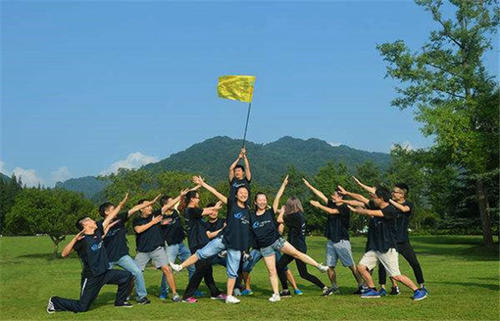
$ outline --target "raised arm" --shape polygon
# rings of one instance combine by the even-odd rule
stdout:
[[[359,207],[353,207],[349,205],[348,206],[348,207],[352,212],[364,215],[371,216],[383,217],[384,216],[382,211],[380,210],[371,210]]]
[[[395,207],[399,210],[405,213],[407,213],[411,211],[411,208],[409,206],[401,204],[391,199],[388,201]]]
[[[345,190],[342,186],[338,185],[338,187],[339,193],[345,196],[348,196],[364,203],[364,204],[368,204],[369,203],[369,199],[360,194],[349,192]]]
[[[340,212],[336,209],[330,208],[326,206],[321,204],[318,201],[312,200],[310,202],[311,205],[324,211],[329,214],[339,214]]]
[[[248,181],[251,181],[251,176],[252,178],[251,172],[250,165],[246,151],[246,149],[244,148],[242,148],[243,157],[245,165],[245,169],[246,177]]]
[[[328,199],[322,192],[318,190],[314,187],[304,178],[303,177],[303,181],[306,186],[317,196],[325,203],[328,203]]]
[[[352,176],[356,183],[366,191],[373,194],[375,193],[376,189],[375,187],[368,186],[362,183],[354,176]]]
[[[199,176],[195,177],[193,177],[193,182],[198,185],[206,189],[213,194],[221,201],[225,204],[227,204],[228,201],[226,196],[225,196],[219,192],[213,187],[208,184]]]
[[[104,230],[105,229],[108,228],[107,227],[111,222],[117,215],[119,213],[126,202],[128,198],[128,194],[127,192],[125,196],[109,215],[107,215],[102,224]]]
[[[159,216],[154,217],[150,222],[145,224],[136,226],[134,227],[134,231],[138,234],[139,234],[145,231],[151,227],[161,222],[162,218],[162,215],[157,215]]]
[[[65,247],[62,251],[61,254],[62,257],[66,257],[72,252],[73,248],[77,241],[81,240],[84,236],[84,234],[83,230],[81,231],[73,237],[73,238]]]
[[[289,175],[287,175],[284,179],[281,186],[280,187],[273,202],[273,210],[276,214],[277,212],[280,200],[288,183],[288,179]]]
[[[285,210],[284,206],[282,206],[277,213],[278,213],[278,216],[276,220],[280,225],[283,225],[283,228],[282,228],[284,231],[284,218],[283,218]],[[283,231],[279,232],[282,233],[282,232]]]
[[[129,217],[138,211],[151,205],[152,205],[157,202],[161,195],[162,194],[158,194],[154,199],[150,201],[146,201],[133,207],[128,211],[128,215]]]
[[[365,207],[366,204],[360,201],[354,200],[347,200],[343,199],[339,201],[343,203],[343,204],[350,205],[356,207]]]
[[[240,152],[237,159],[230,165],[229,170],[229,174],[228,176],[229,178],[230,183],[234,177],[234,169],[240,160],[243,156],[242,152],[240,150]]]
[[[198,190],[201,186],[200,185],[196,185],[196,186],[190,189],[185,189],[181,191],[179,195],[168,202],[164,205],[162,206],[161,210],[162,214],[166,214],[167,211],[175,206],[189,191],[194,191]]]

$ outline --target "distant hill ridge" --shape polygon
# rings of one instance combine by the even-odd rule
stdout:
[[[247,141],[246,146],[251,167],[254,178],[258,180],[260,184],[278,185],[282,175],[291,164],[298,170],[310,175],[329,162],[344,163],[350,170],[354,170],[356,166],[367,161],[371,161],[384,170],[389,166],[390,154],[375,152],[370,152],[354,149],[345,145],[333,146],[320,139],[312,138],[305,140],[286,136],[267,144],[258,144]],[[198,173],[213,182],[227,179],[228,167],[236,159],[242,144],[242,139],[235,139],[225,136],[217,136],[193,145],[185,150],[174,154],[158,162],[145,165],[143,169],[154,172],[169,171],[180,171]],[[86,197],[92,198],[109,183],[90,176],[89,177],[75,178],[68,180],[63,183],[57,183],[56,187],[63,188],[84,193]]]

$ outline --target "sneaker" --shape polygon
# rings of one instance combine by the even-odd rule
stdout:
[[[288,290],[284,290],[280,292],[280,297],[286,298],[287,297],[291,297],[291,294],[289,290],[287,289]]]
[[[175,293],[172,298],[171,300],[174,302],[180,302],[182,300],[180,296],[176,293]]]
[[[47,313],[51,314],[56,312],[54,305],[52,301],[52,297],[50,297],[48,301],[48,304],[46,309]]]
[[[227,252],[228,251],[224,250],[220,252],[219,251],[218,256],[221,258],[225,258],[227,254]]]
[[[197,299],[193,297],[190,297],[181,301],[184,303],[188,303],[192,304],[197,303],[198,300]]]
[[[390,295],[400,295],[400,290],[398,286],[394,287],[392,287],[391,290]]]
[[[429,291],[424,287],[426,286],[422,286],[421,290],[425,291],[426,294],[429,294]]]
[[[206,294],[198,289],[194,292],[194,297],[204,297],[205,295]]]
[[[241,296],[242,294],[240,290],[241,289],[235,288],[234,288],[233,292],[234,296]]]
[[[218,296],[212,297],[210,298],[213,300],[226,300],[227,296],[226,294],[221,294],[223,293],[219,294]]]
[[[161,293],[159,297],[160,300],[166,300],[168,297],[168,293]]]
[[[276,302],[280,301],[280,295],[278,293],[274,293],[268,300],[271,302]]]
[[[377,289],[368,289],[368,290],[361,294],[361,298],[380,298],[379,292],[375,290]]]
[[[137,301],[138,304],[147,305],[145,304],[149,304],[152,302],[146,297],[144,297],[138,300]]]
[[[331,288],[325,287],[323,290],[322,296],[328,296],[333,294],[337,289],[338,288],[330,287]]]
[[[121,303],[115,303],[115,307],[119,307],[130,308],[134,306],[127,301],[125,301]]]
[[[320,272],[325,273],[329,270],[327,269],[329,269],[328,266],[321,264],[320,264],[316,267]]]
[[[422,300],[426,298],[427,296],[427,292],[425,290],[421,289],[418,289],[414,291],[413,300],[416,301]]]
[[[230,304],[235,304],[240,303],[240,300],[235,297],[231,295],[229,296],[227,296],[225,300],[225,303]]]
[[[250,296],[254,294],[252,290],[244,289],[246,290],[241,291],[241,295],[244,296]]]
[[[379,288],[381,289],[377,292],[379,293],[380,297],[383,297],[387,295],[387,290],[386,292],[385,288]]]
[[[295,295],[300,295],[298,296],[303,295],[303,291],[302,291],[299,289],[295,289],[294,291]]]
[[[182,265],[177,264],[173,263],[170,263],[170,267],[176,272],[180,272],[183,268]]]
[[[353,292],[353,294],[357,294],[360,295],[367,291],[369,288],[363,285],[362,285],[358,287],[357,291]]]

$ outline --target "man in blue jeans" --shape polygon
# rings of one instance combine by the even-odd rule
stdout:
[[[147,292],[145,286],[144,278],[142,272],[135,262],[135,260],[130,257],[126,238],[127,230],[125,224],[130,217],[141,209],[155,203],[159,196],[151,201],[135,206],[129,210],[119,213],[116,217],[110,224],[106,230],[105,236],[103,240],[106,251],[111,268],[117,265],[130,272],[134,277],[136,295],[136,299],[139,304],[149,304],[150,301],[147,297]],[[99,206],[99,213],[104,219],[115,211],[115,206],[109,202],[105,202]]]
[[[181,262],[185,260],[191,256],[191,252],[183,242],[185,235],[180,217],[178,211],[169,207],[167,210],[163,212],[163,219],[161,225],[161,229],[163,237],[166,243],[166,247],[165,249],[169,263],[175,263],[177,256]],[[159,298],[163,300],[167,298],[169,289],[164,274],[161,281],[161,290]],[[161,205],[164,206],[170,203],[177,203],[183,195],[182,192],[181,195],[174,199],[167,195],[163,196],[160,200]],[[187,267],[189,279],[191,279],[195,269],[194,265]]]

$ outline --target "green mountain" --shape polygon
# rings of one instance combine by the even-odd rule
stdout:
[[[286,136],[274,142],[266,144],[256,144],[252,142],[247,142],[246,146],[248,153],[253,177],[261,184],[278,186],[281,178],[289,166],[294,166],[297,170],[310,175],[315,174],[318,169],[331,161],[336,163],[343,162],[350,170],[354,171],[356,166],[367,161],[371,161],[384,171],[389,166],[390,154],[361,151],[344,145],[333,146],[322,140],[314,139],[303,140]],[[201,174],[212,182],[216,182],[227,179],[228,167],[236,159],[242,144],[241,140],[218,136],[193,145],[184,151],[173,154],[159,162],[146,165],[142,168],[156,173],[164,171],[181,171]],[[99,193],[110,183],[90,176],[71,179],[61,183],[57,183],[56,187],[84,193],[87,198],[99,199]]]
[[[0,179],[4,181],[9,181],[10,179],[10,177],[6,175],[5,175],[2,173],[0,173]]]

